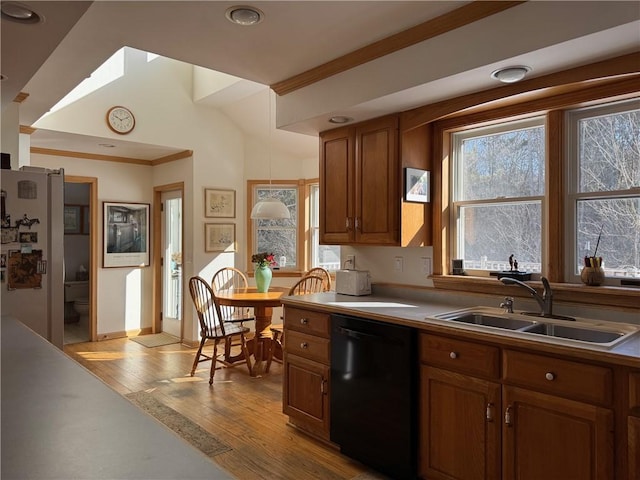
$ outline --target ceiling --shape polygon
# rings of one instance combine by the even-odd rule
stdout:
[[[3,113],[21,91],[30,94],[19,108],[19,124],[30,126],[117,50],[129,46],[270,86],[471,3],[452,1],[289,1],[248,2],[264,11],[264,21],[252,27],[235,26],[225,18],[225,10],[238,3],[213,1],[21,1],[46,19],[41,24],[23,25],[2,18],[0,72],[7,78],[1,82]],[[489,73],[500,66],[523,64],[533,66],[532,77],[640,50],[640,4],[636,2],[571,2],[527,2],[348,69],[277,98],[277,124],[281,129],[313,135],[332,126],[326,120],[333,115],[347,115],[358,121],[395,111],[399,111],[496,86]],[[264,98],[256,94],[230,102],[221,108],[238,124],[249,125]],[[56,132],[33,133],[31,145],[72,150],[86,140]],[[157,147],[131,143],[129,152],[135,159],[158,154]],[[294,150],[317,155],[317,141],[304,138]],[[282,134],[275,140],[295,143],[293,134]]]

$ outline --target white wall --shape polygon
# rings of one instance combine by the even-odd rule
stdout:
[[[109,130],[105,122],[106,111],[113,105],[122,105],[131,109],[136,117],[136,127],[125,139],[129,141],[193,150],[193,157],[152,167],[55,156],[33,155],[31,165],[63,167],[67,175],[98,177],[98,201],[117,201],[151,203],[153,199],[153,187],[179,182],[185,183],[184,217],[185,221],[183,261],[185,278],[198,274],[208,279],[222,266],[235,266],[246,271],[246,179],[251,178],[268,178],[267,146],[261,141],[246,137],[240,128],[217,109],[192,103],[192,66],[160,57],[141,68],[135,68],[136,74],[123,77],[37,122],[39,128],[70,132],[98,137],[123,139]],[[152,326],[152,269],[103,268],[98,270],[98,335]],[[236,214],[234,219],[214,219],[204,217],[204,188],[223,188],[236,190]],[[236,224],[237,252],[211,253],[204,252],[204,223]],[[289,178],[317,177],[318,159],[296,159],[286,154],[272,152],[274,178]],[[197,340],[199,327],[185,289],[184,335],[187,340]],[[102,249],[102,225],[99,225],[100,249]],[[119,155],[112,149],[105,154]],[[313,176],[302,173],[315,170]]]

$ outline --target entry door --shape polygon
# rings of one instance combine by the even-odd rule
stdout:
[[[162,225],[162,283],[163,287],[162,294],[162,331],[182,339],[183,278],[182,267],[182,200],[180,191],[169,191],[161,193],[162,209],[161,221]]]

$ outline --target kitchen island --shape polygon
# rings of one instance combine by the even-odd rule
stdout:
[[[2,438],[1,477],[8,480],[25,479],[35,480],[42,479],[142,479],[146,480],[205,479],[227,479],[234,478],[200,452],[159,422],[136,407],[58,349],[14,318],[3,316],[1,326],[2,396],[1,427]]]
[[[337,314],[412,327],[416,331],[419,355],[415,365],[419,386],[418,472],[420,478],[516,478],[637,479],[640,450],[640,331],[609,347],[586,342],[564,341],[534,334],[438,319],[439,315],[469,306],[453,302],[446,294],[423,300],[381,295],[351,297],[330,292],[285,298],[285,373],[283,393],[283,409],[293,425],[331,444],[332,375],[337,371],[331,365],[332,314]],[[612,326],[617,323],[602,320],[593,323]]]

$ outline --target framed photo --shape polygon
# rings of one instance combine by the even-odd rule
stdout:
[[[430,202],[430,172],[424,170],[407,167],[405,170],[405,201],[409,202],[426,203]]]
[[[1,229],[1,243],[3,244],[10,243],[14,243],[18,242],[18,227],[8,227]]]
[[[235,228],[235,224],[209,223],[205,223],[205,252],[236,252]]]
[[[133,203],[103,202],[103,267],[143,267],[150,265],[150,253],[149,204]]]
[[[214,218],[235,218],[235,190],[213,189],[205,189],[205,217]]]
[[[29,244],[34,243],[38,243],[38,233],[36,232],[19,232],[19,243],[25,243]]]
[[[64,205],[64,234],[81,234],[82,216],[82,207],[79,205]]]

